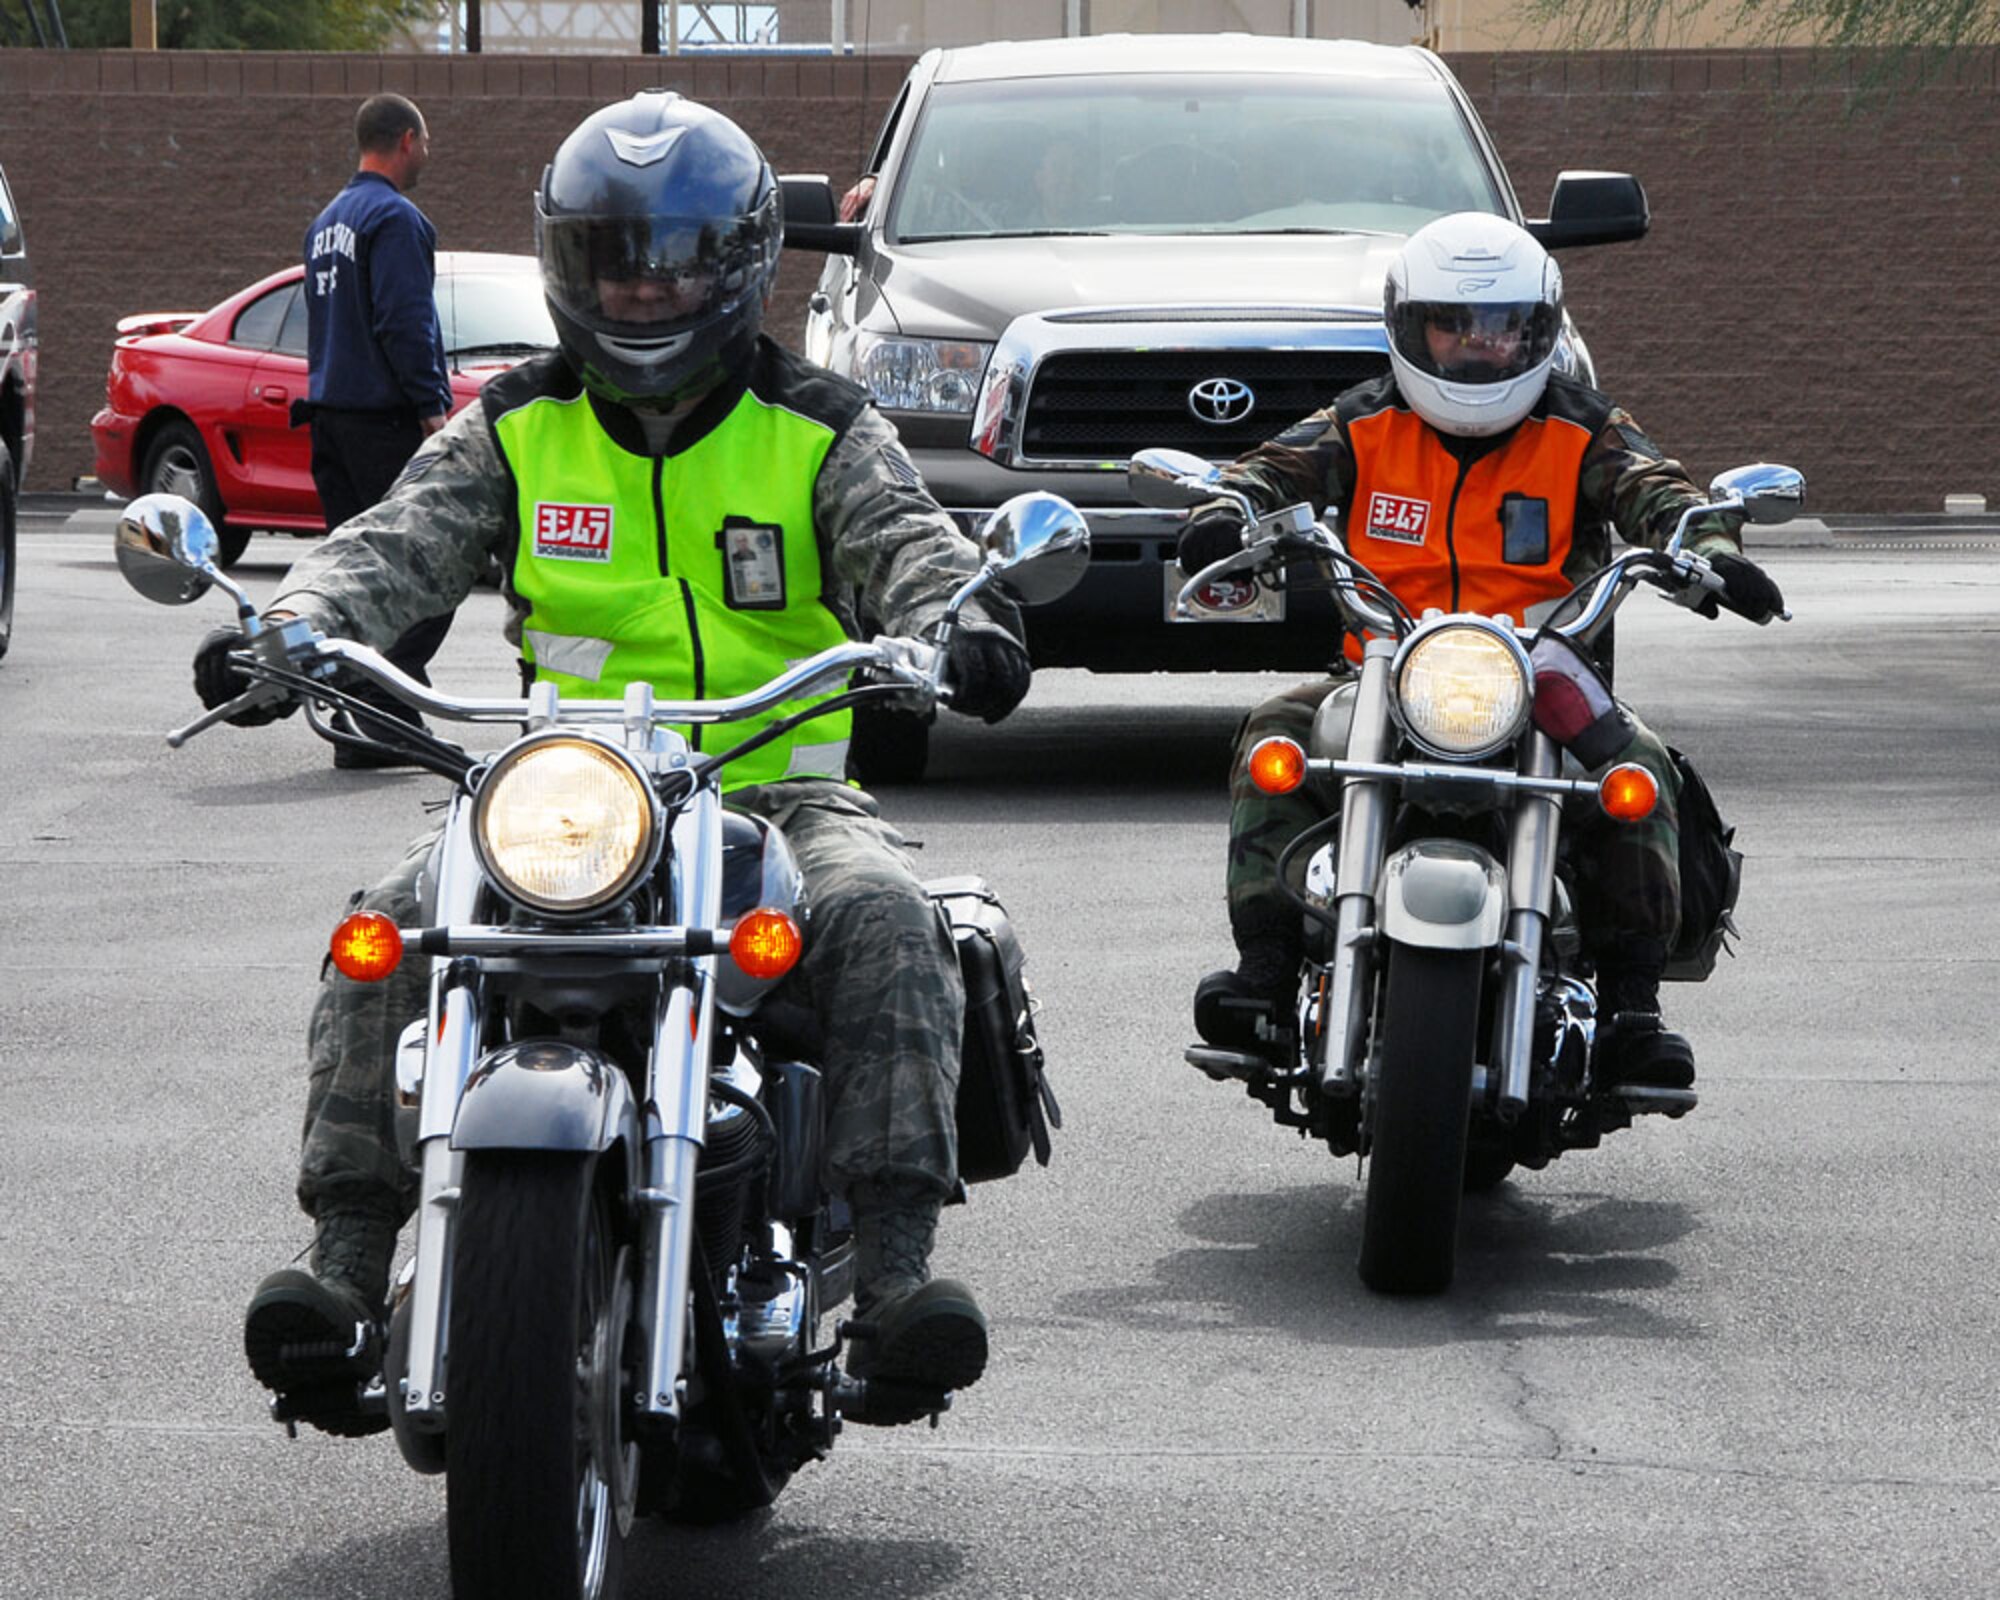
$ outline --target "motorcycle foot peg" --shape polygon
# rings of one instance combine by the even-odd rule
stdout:
[[[289,1437],[296,1439],[298,1423],[304,1422],[325,1433],[338,1437],[365,1437],[385,1430],[390,1426],[385,1389],[379,1377],[364,1387],[354,1383],[336,1383],[273,1393],[269,1403],[271,1418],[285,1427]]]
[[[1184,1051],[1184,1059],[1214,1081],[1221,1082],[1237,1081],[1254,1082],[1270,1074],[1270,1063],[1261,1056],[1204,1045],[1190,1045]]]
[[[1636,1114],[1661,1114],[1678,1119],[1694,1109],[1698,1103],[1698,1094],[1693,1090],[1637,1085],[1617,1085],[1612,1092]]]
[[[948,1392],[882,1379],[855,1379],[843,1376],[829,1389],[829,1408],[845,1421],[868,1426],[901,1426],[928,1417],[934,1429],[943,1413],[951,1409],[953,1396]]]

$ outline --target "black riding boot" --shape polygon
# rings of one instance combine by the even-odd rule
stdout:
[[[1606,964],[1599,968],[1600,1019],[1593,1052],[1591,1074],[1593,1083],[1601,1088],[1627,1085],[1644,1088],[1691,1089],[1695,1078],[1694,1054],[1687,1038],[1664,1027],[1658,999],[1661,966],[1620,967]]]
[[[941,1206],[939,1197],[914,1185],[891,1182],[858,1184],[850,1196],[855,1231],[856,1319],[867,1331],[855,1335],[846,1365],[850,1376],[868,1381],[866,1410],[848,1413],[853,1421],[878,1424],[907,1423],[939,1409],[945,1394],[972,1385],[983,1373],[989,1352],[987,1323],[970,1289],[959,1281],[930,1278],[929,1261]]]
[[[388,1425],[386,1415],[363,1413],[357,1395],[381,1367],[383,1307],[400,1220],[392,1208],[364,1207],[332,1208],[318,1217],[310,1272],[285,1267],[260,1282],[245,1316],[245,1352],[257,1381],[282,1396],[287,1411],[330,1434],[354,1437],[377,1432]]]
[[[1258,1020],[1267,1018],[1273,1026],[1283,1026],[1292,1012],[1305,945],[1299,917],[1284,906],[1265,914],[1242,914],[1232,919],[1239,957],[1236,969],[1212,972],[1199,981],[1194,998],[1194,1019],[1197,1032],[1205,1042],[1218,1048],[1254,1051],[1268,1049],[1268,1041],[1258,1035]]]

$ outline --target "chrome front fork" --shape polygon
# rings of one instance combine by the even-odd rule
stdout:
[[[1333,1097],[1354,1093],[1373,976],[1377,893],[1395,801],[1387,782],[1379,779],[1345,780],[1335,884],[1336,933],[1327,971],[1327,995],[1321,1011],[1321,1091]],[[1390,748],[1389,675],[1396,648],[1394,640],[1371,639],[1366,643],[1348,737],[1347,759],[1376,763],[1386,761]]]
[[[641,1415],[674,1420],[681,1411],[680,1377],[687,1354],[687,1289],[692,1264],[696,1173],[705,1131],[714,1015],[713,956],[694,959],[695,984],[667,990],[656,1025],[643,1125],[641,1224],[645,1237],[643,1282],[637,1311],[645,1360],[636,1408]],[[400,1377],[410,1425],[433,1433],[446,1427],[449,1294],[453,1231],[463,1166],[450,1141],[458,1105],[477,1058],[482,1031],[475,990],[450,981],[451,962],[434,960],[431,1007],[417,1146],[420,1177],[406,1370]],[[675,820],[673,845],[678,866],[676,920],[687,927],[716,927],[720,913],[721,807],[713,792],[703,792]],[[439,859],[436,921],[441,925],[473,922],[481,880],[470,842],[469,808],[456,809]]]
[[[1504,967],[1492,1050],[1500,1087],[1495,1112],[1502,1122],[1512,1122],[1525,1110],[1531,1090],[1537,987],[1552,911],[1561,810],[1554,796],[1525,792],[1518,796],[1510,830],[1508,864],[1508,928],[1502,951]],[[1530,733],[1525,775],[1554,778],[1560,770],[1560,749],[1537,729]]]
[[[682,1400],[680,1382],[687,1350],[687,1298],[693,1259],[696,1172],[706,1128],[714,1021],[714,956],[694,959],[694,986],[676,985],[667,992],[652,1047],[644,1115],[643,1278],[638,1306],[644,1363],[635,1403],[639,1415],[666,1422],[679,1418]],[[717,927],[721,905],[722,809],[714,790],[703,790],[676,816],[671,847],[675,864],[675,920],[685,927]]]
[[[476,1060],[482,1030],[476,991],[451,979],[452,962],[434,958],[426,1056],[418,1129],[419,1200],[416,1213],[407,1364],[401,1379],[407,1421],[418,1430],[435,1433],[445,1427],[445,1350],[453,1228],[464,1158],[450,1148],[450,1138],[459,1101]],[[470,838],[470,806],[456,803],[435,861],[438,878],[434,921],[441,926],[473,921],[482,880]]]
[[[1329,1097],[1355,1093],[1375,965],[1377,896],[1395,800],[1385,779],[1348,779],[1345,786],[1335,888],[1336,933],[1327,971],[1327,994],[1321,1013],[1320,1088]],[[1512,1122],[1525,1109],[1531,1089],[1537,984],[1550,923],[1561,803],[1551,795],[1521,792],[1511,821],[1507,869],[1509,904],[1503,955],[1504,972],[1492,1052],[1498,1088],[1496,1115]],[[1346,756],[1356,762],[1385,763],[1391,742],[1388,675],[1395,648],[1391,641],[1372,639],[1366,644]],[[1553,778],[1560,772],[1560,749],[1542,733],[1533,730],[1523,774]]]

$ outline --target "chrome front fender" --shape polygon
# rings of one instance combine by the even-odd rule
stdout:
[[[1477,950],[1499,945],[1508,907],[1507,874],[1498,861],[1480,847],[1454,840],[1430,839],[1417,841],[1401,849],[1386,862],[1378,895],[1379,928],[1387,939],[1404,945],[1441,950]]]
[[[460,1097],[450,1136],[451,1150],[536,1150],[598,1153],[622,1143],[625,1151],[627,1194],[639,1189],[639,1123],[636,1100],[625,1074],[609,1058],[592,1049],[550,1040],[514,1042],[488,1052],[475,1066]]]

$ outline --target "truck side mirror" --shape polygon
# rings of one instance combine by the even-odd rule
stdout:
[[[1638,179],[1628,174],[1585,171],[1566,171],[1559,174],[1552,191],[1548,218],[1528,221],[1525,229],[1548,249],[1628,241],[1642,238],[1649,229],[1650,215],[1644,191]]]
[[[828,177],[823,174],[781,176],[779,180],[783,223],[783,246],[852,256],[857,253],[865,230],[863,224],[838,222],[837,204]]]

